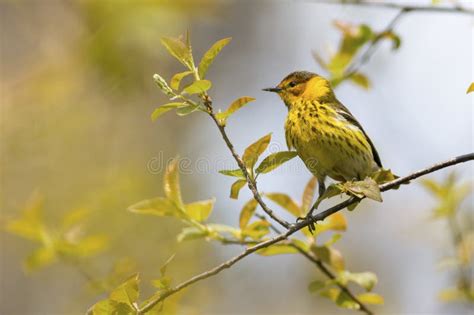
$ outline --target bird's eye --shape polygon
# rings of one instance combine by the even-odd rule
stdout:
[[[292,81],[287,85],[290,87],[295,87],[297,84],[297,82],[293,81]]]

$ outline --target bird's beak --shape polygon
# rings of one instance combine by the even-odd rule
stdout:
[[[282,89],[277,87],[273,87],[275,88],[267,88],[263,89],[263,91],[274,92],[274,93],[278,93],[282,91]]]

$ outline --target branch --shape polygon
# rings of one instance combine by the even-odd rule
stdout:
[[[310,261],[315,264],[318,269],[331,280],[335,280],[336,277],[322,261],[311,253],[306,251],[295,243],[289,242],[288,245],[294,248],[301,254]],[[347,287],[336,281],[335,284],[355,302],[359,305],[359,310],[369,315],[374,313],[356,297]],[[270,228],[278,234],[282,234],[274,225],[270,223]],[[266,220],[264,216],[257,214],[254,215],[261,219]]]
[[[444,7],[438,6],[423,6],[405,5],[397,3],[389,2],[373,2],[360,0],[342,1],[320,0],[315,1],[307,0],[305,1],[326,4],[348,5],[359,6],[392,9],[410,11],[428,12],[439,13],[453,13],[470,15],[474,15],[474,10],[468,9],[461,6]]]
[[[361,198],[352,197],[324,211],[290,226],[286,232],[278,235],[268,240],[259,243],[248,248],[240,254],[221,264],[207,271],[197,275],[182,283],[168,290],[159,296],[147,303],[138,313],[143,314],[152,309],[157,304],[161,302],[170,296],[195,283],[213,276],[230,267],[241,260],[260,249],[265,248],[284,240],[301,229],[314,222],[323,220],[330,215],[339,211],[356,202],[360,202]],[[430,167],[422,169],[411,174],[397,179],[379,186],[381,192],[386,191],[425,175],[454,165],[474,160],[474,153],[470,153],[439,163],[435,164]]]
[[[367,63],[375,52],[379,45],[383,37],[384,36],[378,36],[370,43],[368,47],[358,60],[352,62],[350,66],[345,70],[341,78],[341,82],[349,78],[358,72],[361,67]],[[389,23],[387,26],[380,34],[386,34],[392,32],[394,28],[399,21],[402,16],[409,12],[409,10],[403,9],[398,12],[398,13]]]
[[[287,229],[290,228],[291,224],[276,215],[274,211],[268,207],[261,197],[260,193],[258,191],[257,187],[257,183],[251,177],[242,159],[236,152],[231,141],[229,139],[224,126],[220,124],[212,109],[212,103],[207,95],[205,99],[206,106],[208,109],[208,113],[215,123],[220,132],[222,137],[235,160],[242,171],[245,177],[247,184],[253,195],[255,200],[256,200],[264,211],[274,220]]]

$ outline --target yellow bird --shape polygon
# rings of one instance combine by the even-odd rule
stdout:
[[[360,124],[351,113],[336,97],[328,80],[314,73],[303,71],[298,71],[290,74],[283,79],[277,87],[264,89],[264,91],[274,92],[278,94],[288,108],[288,113],[285,125],[285,133],[287,145],[290,150],[294,148],[312,174],[317,177],[320,197],[325,191],[325,180],[327,176],[342,182],[357,180],[362,180],[382,168],[381,160],[372,142]],[[310,209],[309,216],[314,209]]]

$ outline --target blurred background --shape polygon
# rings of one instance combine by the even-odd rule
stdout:
[[[162,195],[162,167],[167,159],[179,155],[194,162],[190,172],[181,175],[184,199],[190,201],[217,197],[211,221],[237,226],[240,208],[252,196],[244,188],[238,201],[227,198],[232,179],[216,173],[220,169],[235,166],[209,117],[198,113],[183,118],[170,113],[151,123],[150,112],[167,100],[155,86],[151,76],[158,72],[168,79],[183,68],[163,49],[158,39],[190,31],[195,55],[200,57],[218,38],[233,37],[232,42],[218,57],[207,75],[213,82],[212,96],[217,107],[225,108],[236,98],[247,94],[258,99],[229,119],[228,132],[239,152],[262,135],[273,132],[272,150],[285,150],[283,125],[287,109],[276,96],[260,91],[279,82],[289,71],[308,70],[325,74],[312,57],[312,50],[326,57],[336,50],[341,34],[333,25],[333,20],[367,24],[381,31],[397,12],[389,9],[319,3],[315,1],[114,1],[110,0],[56,1],[0,1],[1,67],[1,220],[17,216],[34,193],[43,195],[45,221],[52,226],[73,209],[89,209],[87,230],[107,235],[108,249],[84,263],[89,273],[103,277],[118,262],[130,270],[140,271],[143,279],[152,279],[169,256],[177,254],[169,269],[178,283],[231,257],[242,249],[200,241],[176,243],[176,236],[182,226],[177,220],[133,215],[125,209],[139,200]],[[373,83],[369,91],[347,82],[337,87],[338,98],[355,114],[373,140],[386,167],[401,175],[473,150],[473,97],[464,93],[473,78],[473,19],[467,15],[424,12],[405,15],[394,29],[403,41],[399,50],[391,51],[389,42],[383,42],[363,71]],[[375,290],[384,296],[386,305],[375,307],[376,313],[405,314],[463,314],[469,311],[464,304],[445,304],[437,298],[438,292],[452,282],[449,272],[438,271],[436,263],[450,252],[450,240],[445,223],[430,220],[431,210],[437,202],[416,182],[384,195],[384,204],[365,201],[355,212],[347,213],[349,228],[338,245],[350,270],[375,272],[380,280]],[[194,286],[175,299],[177,314],[346,314],[330,301],[308,293],[307,285],[319,272],[306,261],[292,254],[270,257],[252,256],[219,275]],[[1,232],[0,314],[81,314],[100,299],[74,265],[64,263],[54,264],[36,272],[27,272],[21,264],[35,246],[17,237]],[[258,180],[261,191],[284,191],[298,200],[310,175],[299,159]],[[473,179],[473,163],[455,166],[460,183]],[[449,169],[428,176],[437,180],[446,179]],[[405,4],[432,5],[432,1],[405,1]],[[152,292],[144,280],[143,297]],[[472,210],[472,196],[464,205]],[[462,5],[473,7],[469,0]]]

